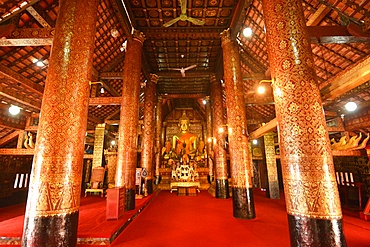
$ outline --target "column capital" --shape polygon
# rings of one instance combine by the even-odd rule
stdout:
[[[222,41],[222,45],[227,43],[230,42],[231,42],[231,37],[230,30],[229,28],[220,33],[221,41]]]
[[[144,40],[145,42],[145,37],[144,33],[138,30],[134,29],[133,32],[133,40],[134,40],[138,41],[143,44]]]

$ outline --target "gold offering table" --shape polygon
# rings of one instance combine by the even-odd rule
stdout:
[[[196,181],[195,182],[189,181],[191,182],[171,182],[170,187],[170,192],[177,191],[177,195],[180,196],[196,196],[198,191],[199,192],[200,192],[199,187],[200,189],[200,183]]]

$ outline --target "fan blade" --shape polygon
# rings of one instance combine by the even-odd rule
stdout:
[[[180,0],[181,8],[181,12],[182,14],[186,14],[187,6],[187,0]]]
[[[185,68],[184,69],[184,70],[188,70],[196,67],[198,65],[193,65],[189,66]]]
[[[172,25],[181,19],[179,18],[181,17],[177,17],[177,18],[171,20],[163,24],[164,27],[168,27]]]
[[[170,70],[181,71],[183,69],[175,68],[168,68],[168,70]]]
[[[188,21],[196,25],[203,25],[206,23],[203,21],[195,18],[189,17],[187,17],[187,21]]]

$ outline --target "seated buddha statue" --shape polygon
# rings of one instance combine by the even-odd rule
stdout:
[[[189,156],[191,157],[195,155],[197,148],[197,135],[189,132],[190,121],[186,115],[185,111],[184,111],[182,116],[179,120],[180,133],[174,135],[172,141],[172,153],[174,153],[180,160],[184,157],[186,161]]]

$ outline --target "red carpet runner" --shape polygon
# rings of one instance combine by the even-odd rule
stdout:
[[[232,217],[232,199],[216,199],[210,196],[205,190],[194,197],[182,197],[164,190],[157,196],[152,195],[151,197],[136,201],[136,209],[125,213],[124,217],[117,220],[105,221],[105,198],[91,196],[86,198],[82,198],[80,214],[78,235],[80,243],[85,240],[85,244],[78,244],[79,247],[94,246],[88,244],[99,240],[102,245],[109,246],[109,242],[114,241],[110,246],[116,247],[123,246],[133,247],[138,246],[143,247],[148,246],[152,247],[159,246],[163,247],[172,246],[184,247],[189,246],[193,247],[204,246],[227,246],[278,247],[290,246],[284,199],[274,200],[265,198],[265,194],[256,189],[254,195],[257,218],[253,220],[239,220]],[[344,233],[346,237],[348,247],[361,247],[370,246],[370,223],[357,218],[344,215]],[[0,209],[0,242],[3,236],[18,238],[19,245],[23,224],[24,205],[19,205],[6,209]],[[140,210],[153,198],[155,199],[134,219]],[[117,231],[124,231],[113,241]],[[123,230],[123,226],[128,223],[129,217],[131,223]],[[8,245],[13,247],[18,245]]]

